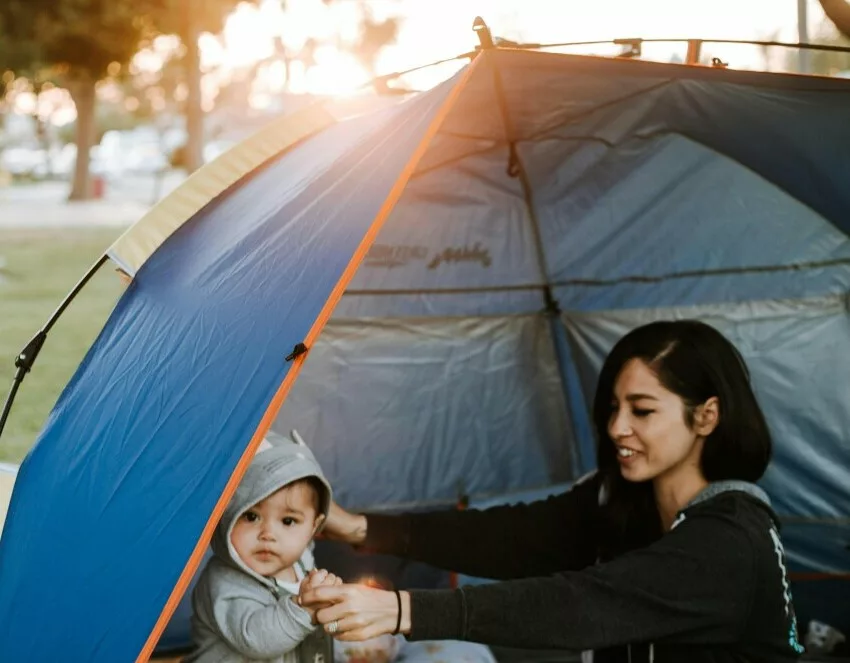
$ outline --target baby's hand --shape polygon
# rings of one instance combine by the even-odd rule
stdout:
[[[342,585],[342,579],[323,569],[313,569],[302,581],[300,591],[302,593],[308,589],[324,586]]]
[[[299,592],[299,596],[295,599],[299,606],[300,606],[310,614],[311,618],[314,618],[316,610],[323,608],[325,605],[314,605],[307,607],[302,604],[301,597],[305,592],[311,589],[322,586],[332,586],[344,584],[342,579],[322,569],[314,569],[301,581]]]

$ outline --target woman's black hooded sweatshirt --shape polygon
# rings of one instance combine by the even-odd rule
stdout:
[[[740,482],[713,483],[680,513],[671,530],[648,545],[599,564],[598,520],[601,516],[600,481],[594,476],[562,495],[531,504],[499,507],[481,511],[452,511],[394,516],[369,515],[365,548],[405,556],[468,575],[504,580],[496,583],[450,590],[413,590],[411,640],[457,639],[513,648],[595,650],[595,663],[686,661],[690,663],[777,662],[797,660],[801,652],[776,517],[765,494],[757,486]]]

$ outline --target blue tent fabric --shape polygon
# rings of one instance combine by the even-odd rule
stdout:
[[[504,94],[517,136],[541,138],[552,133],[567,139],[590,138],[614,143],[621,135],[645,138],[655,135],[679,134],[730,157],[792,195],[845,232],[850,232],[847,210],[850,205],[850,192],[843,184],[850,152],[847,102],[848,90],[847,80],[731,71],[689,70],[673,65],[627,61],[605,61],[605,76],[599,78],[600,63],[594,59],[528,52],[520,53],[499,52],[491,63],[504,80]],[[553,108],[539,108],[540,90],[545,90]],[[460,105],[453,114],[458,117],[463,111]]]
[[[627,329],[658,318],[698,317],[718,326],[742,348],[776,440],[776,458],[764,482],[786,525],[789,558],[798,573],[847,574],[850,501],[850,410],[844,397],[850,389],[850,190],[844,185],[850,156],[850,82],[540,53],[488,51],[461,75],[402,104],[332,126],[302,142],[224,193],[182,226],[142,267],[59,400],[20,472],[0,546],[0,653],[13,660],[134,660],[142,651],[240,459],[291,367],[284,359],[309,332],[406,167],[416,168],[316,343],[273,426],[283,432],[296,427],[317,454],[343,503],[354,508],[399,509],[453,505],[462,494],[481,505],[566,485],[583,473],[592,443],[587,416],[596,373],[607,350]],[[50,596],[50,637],[20,637],[43,619],[45,596]],[[443,110],[447,113],[417,165],[412,161]],[[816,617],[818,592],[804,592]]]
[[[144,265],[58,402],[40,438],[21,467],[0,548],[0,647],[4,660],[73,660],[131,661],[139,655],[225,485],[289,367],[284,359],[305,336],[452,86],[448,84],[402,108],[333,127],[283,156],[222,200],[211,205],[185,226]],[[26,637],[45,617],[45,597],[49,597],[49,637]]]

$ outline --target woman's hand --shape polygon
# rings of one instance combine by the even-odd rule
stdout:
[[[365,515],[359,514],[353,514],[343,509],[332,500],[327,519],[321,533],[321,537],[330,540],[341,541],[353,545],[362,544],[365,540],[367,528],[367,519]]]
[[[394,633],[399,619],[398,604],[395,592],[371,588],[361,585],[344,584],[340,586],[324,586],[307,589],[300,597],[302,606],[315,610],[315,620],[324,626],[325,630],[339,640],[346,641],[363,641],[382,635]],[[409,633],[411,628],[410,615],[410,596],[408,592],[401,592],[401,612],[400,633]]]

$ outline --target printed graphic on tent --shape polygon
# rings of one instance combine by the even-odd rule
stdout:
[[[699,317],[721,328],[745,353],[776,439],[776,460],[764,484],[788,524],[784,536],[796,572],[847,574],[850,501],[850,411],[845,394],[850,393],[850,188],[845,185],[850,142],[849,81],[497,49],[483,53],[453,79],[423,94],[341,122],[321,106],[293,115],[202,169],[110,248],[107,255],[133,279],[104,328],[63,393],[17,478],[0,546],[0,649],[9,660],[146,661],[200,562],[217,519],[268,426],[298,429],[319,457],[341,502],[354,509],[454,505],[461,491],[475,504],[571,481],[594,465],[587,407],[599,362],[613,342],[630,328],[655,318]],[[845,627],[849,616],[819,613],[823,621]]]

